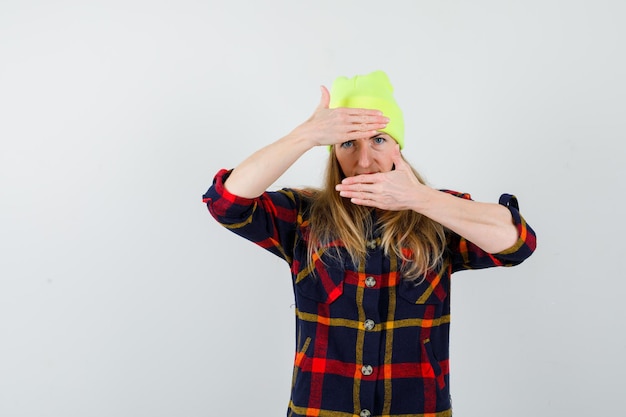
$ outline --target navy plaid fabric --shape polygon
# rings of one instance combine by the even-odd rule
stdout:
[[[346,252],[342,264],[329,255],[324,247],[320,257],[309,262],[307,255],[308,217],[309,201],[302,192],[290,189],[266,193],[255,199],[244,199],[231,194],[222,186],[230,171],[221,170],[203,198],[211,213],[220,224],[287,261],[292,272],[296,310],[296,345],[291,396],[287,416],[356,417],[385,416],[391,417],[450,416],[449,371],[450,278],[454,271],[520,264],[535,250],[535,234],[520,215],[515,197],[505,194],[499,201],[511,211],[520,236],[517,243],[510,249],[497,254],[489,254],[454,233],[449,233],[446,257],[440,268],[429,271],[420,285],[403,279],[400,272],[401,260],[392,254],[387,256],[383,252],[378,235],[368,236],[368,260],[362,265],[352,265]],[[333,242],[330,246],[342,251],[342,242]],[[459,197],[469,199],[470,195],[446,191]]]

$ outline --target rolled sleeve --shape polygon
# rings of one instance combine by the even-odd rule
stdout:
[[[225,188],[224,183],[232,171],[222,169],[216,174],[213,184],[203,196],[203,200],[211,214],[221,225],[291,263],[295,234],[298,224],[300,201],[299,195],[293,190],[285,189],[273,192],[265,192],[260,196],[253,199],[245,198],[232,194]]]
[[[457,271],[471,269],[478,269],[502,266],[508,267],[517,265],[521,263],[533,253],[536,247],[536,236],[534,231],[520,214],[518,200],[514,195],[508,194],[502,194],[498,203],[508,208],[511,213],[513,222],[518,232],[518,239],[512,247],[498,253],[488,253],[473,243],[455,233],[450,232],[448,239],[448,247],[452,256],[453,271]],[[471,196],[466,193],[461,193],[445,190],[444,191],[465,199],[471,200]]]
[[[502,194],[498,203],[508,208],[511,213],[513,220],[518,232],[518,241],[510,248],[494,255],[509,262],[519,263],[528,258],[536,250],[536,235],[534,231],[526,222],[519,212],[519,204],[517,199],[514,195],[508,194]]]
[[[212,216],[220,223],[226,226],[244,222],[250,218],[256,204],[255,200],[237,196],[229,192],[224,185],[232,170],[221,169],[216,175],[213,181],[213,185],[209,189],[203,196],[203,200]]]

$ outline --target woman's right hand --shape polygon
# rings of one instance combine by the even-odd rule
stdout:
[[[318,106],[311,117],[291,132],[297,136],[306,138],[315,146],[323,146],[339,144],[348,141],[376,135],[378,130],[384,128],[390,120],[378,110],[355,108],[329,108],[330,94],[326,87],[322,85],[321,90],[322,95]]]

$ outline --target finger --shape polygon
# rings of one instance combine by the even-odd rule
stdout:
[[[376,201],[372,200],[363,199],[355,198],[351,198],[350,200],[352,204],[358,205],[376,208],[384,208],[383,206]]]
[[[384,117],[383,112],[379,110],[375,109],[359,108],[345,108],[348,114],[356,116],[375,116]]]
[[[349,139],[367,139],[371,138],[380,134],[380,130],[384,129],[383,125],[353,125],[346,129],[345,134],[351,138]]]
[[[381,114],[357,114],[355,115],[351,115],[351,121],[354,123],[366,123],[364,124],[380,123],[389,124],[390,119],[385,116]]]
[[[389,118],[386,117],[380,114],[344,114],[344,120],[348,123],[356,125],[375,125],[381,124],[386,126],[389,122]]]
[[[342,191],[338,194],[342,197],[347,198],[352,200],[355,199],[362,201],[375,201],[375,197],[370,193],[366,192],[352,191]]]
[[[318,109],[327,109],[329,108],[330,98],[330,94],[328,90],[324,85],[320,86],[321,93],[321,97],[320,102],[318,106]]]
[[[379,176],[378,172],[373,174],[362,174],[354,176],[344,178],[340,184],[346,186],[344,189],[348,190],[363,191],[371,192],[374,191],[365,185],[375,184],[379,180]],[[357,186],[359,188],[353,188]]]
[[[347,132],[342,136],[341,141],[342,142],[353,140],[368,138],[378,135],[380,132],[377,130],[352,130]]]
[[[381,111],[376,109],[355,108],[345,107],[339,107],[334,110],[340,113],[349,118],[371,118],[373,117],[378,118],[381,120],[385,119],[386,121],[390,120],[386,117],[385,117]]]
[[[392,160],[396,169],[402,169],[406,167],[407,165],[402,156],[400,151],[400,147],[399,144],[396,144],[393,152],[391,156],[392,156]]]
[[[340,191],[358,191],[360,190],[355,187],[359,184],[363,184],[363,178],[362,180],[363,175],[358,175],[356,176],[347,177],[343,179],[342,179],[341,183],[335,188]]]

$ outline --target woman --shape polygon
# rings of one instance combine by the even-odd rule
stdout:
[[[385,73],[378,71],[366,75],[336,78],[330,92],[323,86],[320,104],[311,117],[286,136],[254,153],[232,171],[220,170],[204,198],[212,215],[224,226],[288,261],[292,272],[296,307],[297,340],[292,387],[288,416],[450,416],[449,371],[450,275],[458,270],[517,265],[535,250],[535,234],[520,215],[515,197],[504,193],[498,204],[474,202],[467,194],[431,189],[402,157],[404,130],[402,114],[393,96],[393,89]],[[324,186],[320,189],[265,191],[302,155],[314,146],[328,146],[330,151]]]

